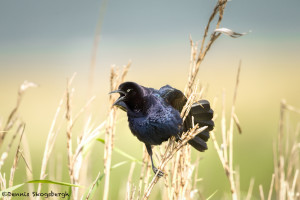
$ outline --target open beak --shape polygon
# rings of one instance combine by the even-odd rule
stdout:
[[[125,97],[126,93],[126,92],[120,90],[116,90],[109,93],[110,94],[117,93],[122,94],[125,96],[121,96],[114,102],[113,106],[116,106],[124,111],[127,111],[127,107],[125,103],[124,102]]]
[[[126,95],[126,92],[125,92],[121,90],[113,90],[115,91],[111,91],[109,94],[117,93],[121,94]]]

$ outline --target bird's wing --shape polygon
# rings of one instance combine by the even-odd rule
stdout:
[[[179,90],[168,85],[161,87],[158,92],[159,92],[160,96],[170,105],[180,112],[183,108],[187,101],[187,99],[183,93]]]
[[[194,122],[199,124],[200,127],[204,126],[208,126],[208,128],[200,133],[195,137],[189,141],[189,144],[199,151],[205,151],[207,148],[206,140],[207,141],[209,137],[209,131],[213,129],[214,123],[212,119],[213,115],[213,112],[208,101],[204,100],[200,100],[192,105],[191,110],[183,123],[183,132],[187,131],[193,127],[192,117],[194,117]],[[158,91],[160,95],[165,101],[165,102],[169,104],[180,112],[183,108],[187,101],[187,99],[181,91],[173,88],[167,84]]]
[[[167,103],[173,107],[181,113],[181,112],[187,101],[187,99],[183,93],[179,90],[168,85],[161,87],[159,91],[160,95],[165,101]],[[183,123],[183,131],[186,131],[192,127],[192,116],[189,114]]]

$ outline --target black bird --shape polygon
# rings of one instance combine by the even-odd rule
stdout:
[[[168,140],[172,136],[179,140],[182,133],[188,130],[192,127],[192,115],[194,118],[194,123],[200,126],[208,126],[208,128],[197,135],[196,137],[189,141],[189,144],[199,151],[203,152],[208,148],[206,143],[209,138],[209,132],[214,128],[213,116],[213,112],[208,101],[206,100],[201,100],[193,104],[191,109],[185,121],[180,117],[180,113],[183,107],[186,103],[187,99],[182,92],[168,85],[162,87],[158,90],[151,88],[144,87],[134,82],[124,82],[119,86],[118,90],[112,91],[110,93],[119,93],[120,97],[116,101],[114,105],[127,112],[129,127],[131,131],[139,140],[145,144],[152,163],[152,169],[156,175],[157,170],[153,162],[151,145],[159,145],[163,142]],[[160,171],[158,175],[162,177],[163,173]]]

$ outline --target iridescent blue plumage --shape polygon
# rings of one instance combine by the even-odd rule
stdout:
[[[153,145],[158,145],[167,140],[172,136],[178,137],[178,135],[181,131],[182,120],[178,111],[171,106],[166,104],[166,102],[159,95],[156,91],[146,91],[149,92],[146,96],[147,96],[148,106],[143,114],[137,115],[137,112],[129,109],[127,112],[129,124],[129,126],[132,132],[138,139],[146,144]]]
[[[120,85],[118,90],[111,92],[114,93],[120,93],[120,98],[113,104],[127,112],[129,126],[132,133],[141,141],[145,144],[151,159],[153,171],[158,172],[153,163],[151,145],[159,145],[173,136],[179,139],[183,131],[186,131],[192,127],[192,115],[194,118],[194,122],[199,124],[201,126],[208,126],[207,130],[200,133],[193,139],[188,142],[199,151],[203,151],[207,149],[206,141],[209,139],[209,131],[213,129],[214,123],[212,120],[213,112],[210,108],[209,102],[205,100],[202,100],[193,104],[191,111],[183,123],[180,113],[187,100],[182,92],[168,85],[164,86],[158,90],[151,88],[147,88],[133,82],[125,82]],[[164,175],[160,171],[159,176]]]

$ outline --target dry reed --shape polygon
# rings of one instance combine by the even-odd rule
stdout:
[[[74,127],[75,123],[78,119],[84,112],[89,106],[96,97],[91,97],[84,106],[80,109],[78,113],[73,116],[71,111],[72,107],[71,100],[73,88],[70,92],[71,83],[73,78],[68,82],[66,94],[66,110],[67,132],[66,130],[67,136],[67,143],[68,161],[68,165],[71,184],[78,185],[80,184],[80,174],[85,172],[83,171],[88,169],[86,168],[83,169],[83,163],[84,165],[83,158],[84,160],[83,153],[83,149],[89,145],[99,134],[100,129],[104,128],[105,122],[103,122],[95,128],[93,129],[89,127],[90,125],[89,123],[91,118],[86,122],[85,126],[86,126],[82,133],[77,136],[77,145],[73,151],[72,144],[73,140],[72,133],[72,128]],[[78,199],[81,195],[78,187],[72,187],[72,195],[73,199]]]
[[[217,140],[213,131],[211,133],[212,139],[214,143],[215,148],[217,151],[218,155],[230,184],[232,197],[233,200],[237,200],[238,198],[237,189],[237,184],[234,177],[235,172],[233,169],[233,127],[235,122],[236,124],[238,120],[234,120],[234,117],[236,117],[235,110],[235,106],[236,100],[240,74],[241,62],[240,63],[238,69],[236,80],[235,90],[234,91],[233,101],[231,109],[231,113],[229,130],[226,129],[225,107],[225,92],[223,92],[222,117],[221,121],[222,143],[220,148],[220,146],[217,141]],[[239,123],[236,127],[240,127]]]
[[[246,198],[244,199],[247,200],[251,200],[252,192],[253,192],[254,182],[255,182],[253,177],[250,181],[250,183]]]
[[[23,136],[22,142],[23,152],[25,153],[20,152],[23,159],[26,165],[26,176],[27,180],[33,180],[33,176],[32,161],[30,150],[30,147],[28,141],[27,136],[25,133]],[[29,192],[33,192],[34,190],[34,185],[32,184],[28,184],[28,190]],[[30,197],[30,199],[33,199],[33,197]]]
[[[13,164],[11,170],[9,182],[9,187],[12,187],[13,185],[14,176],[18,163],[20,155],[20,147],[21,143],[25,128],[25,124],[23,124],[22,129],[22,130],[19,143],[16,151],[16,155],[15,155]]]
[[[223,14],[227,3],[227,0],[218,0],[215,6],[213,11],[210,16],[204,32],[200,49],[199,53],[198,50],[198,44],[193,42],[190,38],[191,50],[192,48],[191,53],[190,70],[188,79],[188,83],[184,93],[188,97],[190,96],[192,89],[199,71],[200,64],[201,64],[212,45],[217,39],[221,34],[222,33],[217,33],[214,31],[210,34],[210,38],[207,42],[207,36],[211,25],[213,21],[217,14],[218,14],[218,20],[215,29],[219,28],[221,22],[223,18]]]
[[[173,141],[171,139],[165,148],[165,154],[162,156],[159,169],[163,170],[165,166],[170,160],[173,156],[175,152],[179,151],[175,158],[171,162],[171,166],[168,170],[170,175],[168,176],[169,180],[165,177],[165,183],[167,194],[167,199],[181,199],[185,198],[188,199],[190,198],[189,194],[193,189],[191,180],[194,166],[191,162],[191,147],[188,145],[181,145],[183,141],[175,146]],[[190,38],[191,50],[190,65],[190,69],[187,86],[186,86],[184,94],[187,96],[188,100],[186,105],[181,113],[184,121],[186,117],[192,104],[200,98],[196,96],[195,82],[199,69],[200,65],[204,59],[207,53],[212,45],[220,35],[220,33],[212,32],[210,38],[207,42],[207,36],[212,22],[216,15],[218,15],[218,20],[216,25],[216,29],[218,28],[222,20],[224,11],[227,1],[225,0],[219,0],[216,5],[210,17],[204,32],[204,34],[199,52],[198,50],[198,43],[194,43]],[[144,194],[144,199],[148,198],[154,186],[157,182],[159,178],[156,174]],[[199,130],[204,130],[201,128],[196,128],[197,124],[194,128],[187,133],[185,133],[186,137],[183,139],[187,144],[188,140],[187,138],[192,139],[196,131],[197,134]],[[173,185],[170,189],[169,185]],[[192,135],[191,138],[187,136]],[[174,148],[176,151],[174,152]]]
[[[10,174],[8,187],[12,187],[13,185],[14,175],[17,168],[19,159],[21,154],[20,147],[25,128],[25,123],[20,119],[18,111],[19,111],[22,100],[26,90],[29,88],[33,87],[37,87],[37,85],[31,82],[25,81],[24,81],[20,86],[18,90],[17,101],[16,105],[10,113],[4,126],[2,130],[2,124],[0,123],[1,130],[0,131],[0,147],[2,147],[5,139],[8,133],[16,126],[16,130],[12,136],[9,143],[8,144],[5,151],[2,152],[0,160],[0,180],[1,190],[3,190],[7,189],[6,179],[5,176],[5,172],[2,172],[2,166],[3,166],[11,151],[13,144],[16,140],[17,137],[20,133],[20,140],[17,147],[16,153],[14,157],[14,160],[12,165]],[[5,197],[5,199],[11,199],[11,197]],[[26,164],[26,160],[24,159],[24,160]]]
[[[300,199],[300,184],[299,180],[300,160],[300,147],[299,128],[292,132],[290,128],[288,122],[290,121],[285,122],[287,113],[290,112],[294,112],[300,114],[300,110],[286,103],[286,101],[282,99],[280,107],[280,111],[279,130],[277,140],[274,144],[274,173],[272,177],[271,183],[268,195],[268,199],[272,199],[273,187],[275,187],[275,194],[277,199],[286,200],[284,199],[291,200]]]
[[[132,162],[131,165],[128,177],[127,185],[127,189],[126,192],[127,190],[126,199],[129,200],[133,200],[135,195],[136,187],[132,185],[132,178],[136,163],[134,162]]]
[[[63,96],[60,101],[56,111],[52,122],[50,128],[47,138],[44,152],[43,157],[41,168],[40,177],[41,180],[46,178],[46,171],[49,158],[53,149],[53,148],[58,131],[55,131],[54,129],[60,112],[63,104],[64,96]],[[38,187],[37,192],[39,193],[41,190],[41,184],[39,184]]]
[[[109,189],[110,177],[111,163],[112,151],[114,142],[115,126],[116,118],[116,114],[117,108],[113,106],[114,101],[115,103],[116,97],[110,96],[109,97],[109,105],[110,110],[108,116],[106,125],[105,140],[104,162],[104,167],[105,179],[103,196],[103,200],[107,200],[108,199]],[[113,65],[111,69],[110,84],[110,90],[112,91],[117,89],[119,85],[123,82],[130,66],[131,62],[130,62],[122,69],[124,70],[120,73]]]
[[[98,49],[100,41],[100,36],[102,28],[102,25],[106,9],[108,0],[102,0],[101,3],[100,8],[98,21],[95,32],[94,40],[93,44],[91,61],[89,75],[89,79],[88,96],[90,97],[93,91],[94,84],[94,80],[96,65]]]
[[[4,165],[5,161],[7,158],[12,147],[13,143],[15,140],[17,136],[20,132],[21,128],[23,128],[23,124],[21,124],[23,123],[19,124],[17,129],[13,135],[11,139],[11,140],[6,148],[6,151],[3,152],[0,159],[0,171],[3,165]]]
[[[100,131],[104,126],[105,122],[101,123],[95,128],[90,127],[89,121],[85,124],[86,126],[82,133],[78,136],[77,141],[77,145],[72,148],[72,144],[74,139],[72,132],[74,126],[80,117],[96,97],[91,97],[83,107],[73,117],[72,110],[72,94],[74,89],[70,88],[75,77],[75,73],[67,83],[67,88],[62,97],[60,101],[52,122],[46,143],[42,164],[40,178],[41,180],[45,179],[47,175],[46,172],[48,164],[48,161],[50,157],[55,143],[56,137],[63,123],[57,125],[61,111],[65,114],[64,116],[67,126],[66,130],[67,144],[68,168],[70,179],[71,184],[78,185],[80,184],[80,173],[83,173],[84,171],[82,167],[84,162],[83,161],[83,149],[86,147],[99,135]],[[72,187],[72,199],[78,199],[81,194],[78,187]],[[41,184],[39,184],[37,192],[41,192]],[[63,105],[64,101],[66,106],[64,110]]]
[[[26,81],[24,81],[22,85],[20,87],[18,91],[17,101],[16,105],[12,111],[11,112],[3,129],[3,130],[0,131],[0,147],[1,147],[5,138],[5,137],[7,134],[12,128],[18,119],[18,116],[17,116],[19,108],[23,98],[25,91],[29,88],[33,87],[37,87],[38,86],[34,83]]]

